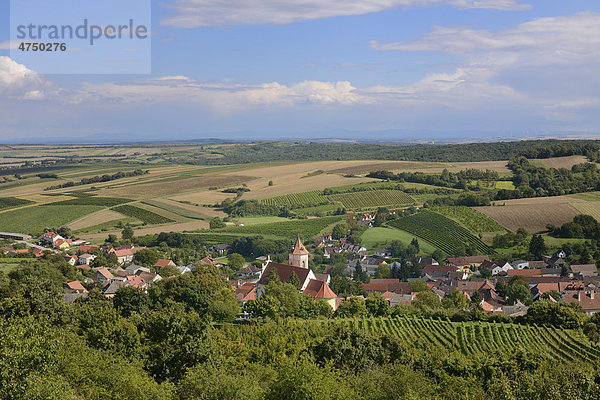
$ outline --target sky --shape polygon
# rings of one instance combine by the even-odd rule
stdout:
[[[370,140],[438,139],[600,133],[600,3],[596,0],[325,0],[168,0],[152,1],[152,57],[150,74],[74,75],[46,75],[10,57],[9,0],[0,0],[0,141],[38,140],[42,138],[75,142],[92,138],[96,141],[124,140],[227,139],[283,139],[341,137]]]

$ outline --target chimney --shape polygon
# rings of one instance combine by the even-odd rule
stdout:
[[[581,301],[581,291],[578,291],[577,294],[577,300],[580,301]]]
[[[596,291],[592,290],[590,292],[590,297],[593,301],[594,300],[595,292]]]

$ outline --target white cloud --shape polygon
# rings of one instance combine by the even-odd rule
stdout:
[[[529,5],[523,4],[518,0],[348,0],[344,1],[334,0],[260,0],[174,0],[173,4],[167,4],[166,7],[171,9],[174,15],[161,21],[163,25],[185,28],[193,28],[203,26],[215,26],[245,24],[286,24],[300,21],[333,17],[359,15],[376,12],[399,7],[422,7],[442,5],[447,5],[462,9],[485,8],[503,10],[521,10],[530,9]]]
[[[541,18],[521,24],[514,28],[498,32],[471,29],[466,27],[436,27],[422,39],[417,41],[389,43],[371,42],[372,47],[377,50],[416,51],[435,51],[462,55],[472,60],[478,59],[480,63],[485,62],[486,57],[497,65],[518,65],[579,64],[590,61],[597,62],[600,49],[600,15],[595,13],[582,13],[571,16],[546,18]]]

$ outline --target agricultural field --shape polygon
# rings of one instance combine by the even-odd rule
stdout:
[[[309,219],[299,219],[281,222],[276,222],[256,225],[227,227],[212,231],[218,233],[232,233],[244,235],[252,234],[261,235],[274,235],[283,238],[293,239],[298,235],[307,239],[312,239],[342,220],[343,216],[334,216],[330,217]]]
[[[424,346],[445,351],[456,351],[466,355],[486,354],[493,351],[512,352],[520,350],[536,352],[545,357],[559,361],[595,362],[600,359],[600,348],[595,344],[591,343],[580,330],[562,329],[546,326],[521,325],[508,323],[472,322],[455,322],[415,317],[396,317],[394,318],[373,318],[323,321],[290,321],[292,325],[311,324],[330,326],[342,325],[371,332],[389,334],[408,344]]]
[[[90,196],[85,197],[80,197],[72,199],[59,201],[58,202],[50,203],[52,205],[93,205],[107,207],[112,207],[133,201],[134,200],[119,198],[98,197]]]
[[[496,221],[508,230],[515,231],[519,228],[523,228],[532,233],[545,231],[547,223],[557,226],[572,221],[575,216],[581,213],[578,209],[568,202],[563,199],[557,198],[550,198],[550,201],[542,199],[525,199],[528,200],[538,200],[540,203],[530,202],[519,202],[506,201],[504,206],[497,206],[475,207],[474,209],[486,215]]]
[[[24,233],[34,236],[41,234],[46,227],[57,227],[64,226],[87,215],[103,209],[101,206],[83,205],[62,206],[58,205],[48,205],[46,206],[35,206],[23,208],[17,210],[0,213],[0,227],[5,231]]]
[[[174,222],[173,220],[152,212],[136,206],[128,205],[122,205],[117,207],[113,208],[113,210],[119,213],[139,220],[148,224],[163,224],[167,223]]]
[[[403,206],[415,204],[415,200],[405,193],[400,191],[392,190],[374,190],[372,191],[364,191],[352,193],[337,194],[328,196],[327,197],[334,201],[339,202],[346,208],[351,209],[357,209],[370,208],[384,206]]]
[[[83,229],[93,227],[102,224],[110,223],[110,222],[123,219],[124,217],[123,215],[114,211],[108,209],[104,209],[98,212],[84,217],[75,221],[71,222],[68,226],[74,231],[82,230]]]
[[[262,203],[269,205],[296,207],[320,205],[329,204],[330,202],[329,198],[323,194],[323,190],[314,190],[316,191],[311,191],[285,195],[262,200]]]
[[[28,200],[21,199],[12,197],[0,197],[0,210],[10,209],[11,208],[15,208],[26,205],[33,204],[33,202]]]
[[[408,246],[413,239],[418,239],[420,250],[422,255],[431,255],[436,249],[434,246],[424,240],[417,237],[407,232],[398,229],[381,227],[375,227],[365,231],[361,237],[362,244],[366,247],[369,252],[385,246],[393,241],[397,240]]]
[[[504,232],[505,228],[489,217],[472,208],[461,206],[449,206],[447,207],[438,207],[431,209],[434,211],[457,222],[472,232],[479,233],[491,233]]]
[[[425,240],[441,250],[449,254],[456,254],[457,250],[461,248],[465,248],[472,244],[476,246],[478,252],[485,254],[490,254],[495,251],[487,245],[480,239],[472,234],[466,229],[454,221],[439,214],[425,209],[414,214],[398,218],[389,222],[388,225],[402,230],[408,232]]]

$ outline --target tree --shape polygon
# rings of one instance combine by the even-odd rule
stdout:
[[[366,297],[365,304],[367,309],[371,315],[376,316],[384,316],[388,314],[389,308],[389,304],[387,300],[379,293],[371,293]]]
[[[545,252],[546,252],[546,248],[544,240],[542,236],[540,235],[533,235],[530,241],[529,247],[529,251],[535,258],[540,259]]]
[[[365,301],[360,297],[350,297],[339,305],[333,316],[343,318],[353,317],[357,317],[359,318],[367,316],[368,312]]]
[[[65,238],[72,238],[73,236],[71,229],[72,228],[70,228],[66,226],[62,226],[55,232]]]
[[[467,296],[463,294],[460,290],[456,289],[442,299],[442,307],[450,309],[458,309],[463,310],[469,308],[470,302]]]
[[[138,251],[135,255],[135,261],[143,266],[154,266],[160,257],[159,253],[155,249],[145,248],[147,249],[142,249]]]
[[[579,304],[555,303],[543,300],[533,303],[529,308],[526,316],[526,320],[531,323],[543,325],[549,324],[558,327],[570,329],[577,329],[583,327],[585,318],[585,315]]]
[[[345,223],[341,223],[333,227],[332,234],[333,239],[338,240],[346,236],[346,235],[348,231],[348,225]]]
[[[113,299],[113,304],[119,311],[123,317],[130,317],[133,313],[142,314],[148,310],[150,305],[150,300],[148,294],[132,286],[127,287],[123,287],[117,290]]]
[[[420,309],[436,309],[440,308],[441,304],[440,300],[437,294],[430,290],[426,290],[418,293],[415,300],[412,303],[412,305]]]
[[[234,271],[237,271],[244,267],[245,261],[245,260],[243,256],[237,253],[232,253],[227,256],[228,260],[228,264],[230,268]]]
[[[221,218],[217,217],[214,218],[209,221],[209,225],[210,229],[216,229],[225,227],[225,223],[223,222]]]
[[[132,240],[134,236],[134,232],[132,227],[129,225],[127,225],[122,231],[122,238],[126,240]]]
[[[289,281],[290,284],[294,286],[297,290],[300,290],[302,288],[302,284],[299,279],[299,278],[295,272],[293,270],[292,272]]]
[[[354,281],[360,283],[360,282],[365,283],[369,282],[369,278],[367,273],[363,271],[362,266],[359,261],[357,261],[354,272],[353,273],[353,277]]]
[[[271,180],[268,182],[268,186],[273,186],[274,184],[272,180]]]
[[[419,242],[417,238],[413,238],[411,241],[411,245],[418,251],[416,252],[420,251],[420,246]]]
[[[383,262],[378,266],[375,277],[379,279],[382,279],[389,278],[391,274],[391,270],[389,265],[385,262]]]
[[[533,301],[532,296],[529,285],[524,281],[522,277],[517,276],[512,278],[506,290],[506,294],[507,300],[510,304],[514,304],[518,300],[526,305],[530,305]]]

